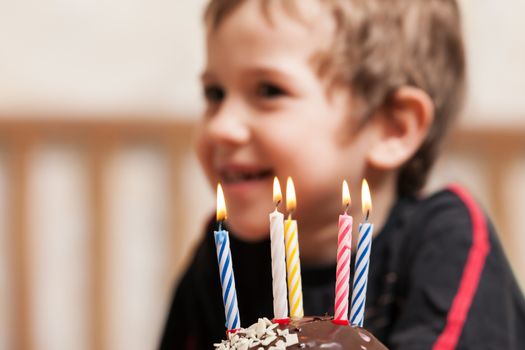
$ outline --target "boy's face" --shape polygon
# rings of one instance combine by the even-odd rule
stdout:
[[[297,209],[293,216],[301,221],[299,225],[315,232],[316,227],[337,222],[337,214],[342,212],[341,201],[341,185],[343,178],[354,182],[362,176],[364,164],[362,133],[357,134],[351,118],[352,103],[347,90],[334,88],[328,93],[326,84],[314,69],[313,58],[331,42],[332,22],[326,15],[313,19],[311,25],[305,25],[279,8],[271,8],[271,23],[263,16],[258,1],[248,1],[235,10],[207,37],[207,65],[202,79],[207,105],[197,139],[197,152],[208,178],[214,187],[219,180],[223,185],[228,212],[228,224],[237,235],[250,241],[266,237],[269,230],[268,214],[274,209],[272,201],[272,183],[274,175],[279,177],[284,195],[286,176],[291,176],[295,183],[297,198]],[[309,16],[322,12],[313,9]],[[282,204],[280,210],[285,211]]]

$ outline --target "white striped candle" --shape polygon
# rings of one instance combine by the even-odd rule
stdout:
[[[282,196],[278,179],[275,176],[274,180],[273,193],[274,201],[276,208],[269,216],[270,220],[271,253],[272,261],[272,278],[273,296],[274,318],[277,320],[284,320],[288,318],[288,306],[287,295],[286,272],[285,253],[284,232],[284,215],[277,210],[277,207],[282,199]]]
[[[224,197],[221,185],[219,183],[217,191],[217,222],[220,224],[218,230],[214,232],[215,243],[216,245],[222,293],[226,319],[226,328],[229,330],[235,330],[241,328],[235,284],[228,231],[222,229],[222,223],[227,217]]]

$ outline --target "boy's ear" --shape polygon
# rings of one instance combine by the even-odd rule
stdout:
[[[414,87],[406,86],[399,87],[392,97],[388,106],[375,114],[372,121],[374,139],[367,153],[367,159],[370,165],[377,169],[389,170],[399,168],[415,154],[426,137],[434,117],[434,112],[433,103],[429,95],[422,90]]]

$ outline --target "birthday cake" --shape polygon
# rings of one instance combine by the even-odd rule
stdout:
[[[217,214],[218,230],[214,232],[225,310],[228,339],[214,345],[216,350],[237,350],[333,349],[362,350],[384,350],[388,349],[370,333],[361,327],[363,323],[368,270],[373,228],[368,219],[371,206],[368,184],[363,180],[363,211],[366,215],[365,223],[360,225],[356,258],[350,318],[352,326],[347,323],[350,295],[350,267],[352,219],[346,212],[339,217],[339,223],[336,280],[334,307],[336,317],[303,317],[302,289],[297,232],[297,222],[290,217],[295,208],[295,191],[290,177],[287,184],[287,209],[290,214],[288,220],[276,209],[282,198],[278,179],[274,178],[274,198],[275,210],[270,215],[270,230],[272,265],[272,280],[275,323],[264,317],[247,328],[241,328],[229,244],[229,233],[221,227],[226,216],[224,198],[220,183],[217,190]],[[343,181],[343,204],[348,210],[349,200],[349,193],[346,181]]]
[[[296,349],[336,349],[359,350],[386,350],[387,348],[369,332],[362,328],[346,325],[340,325],[332,322],[332,317],[325,316],[321,317],[305,317],[298,319],[293,319],[286,324],[273,323],[266,318],[262,318],[256,323],[247,328],[243,328],[234,333],[228,333],[228,339],[214,345],[216,350],[223,350],[234,349],[245,350],[254,349],[259,350],[264,349],[273,350]]]

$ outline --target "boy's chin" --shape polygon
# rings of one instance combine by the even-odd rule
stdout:
[[[228,220],[228,227],[232,234],[239,239],[249,242],[257,242],[262,241],[268,239],[269,235],[269,222],[264,224],[262,223],[259,225],[253,222],[237,222],[234,220]]]

